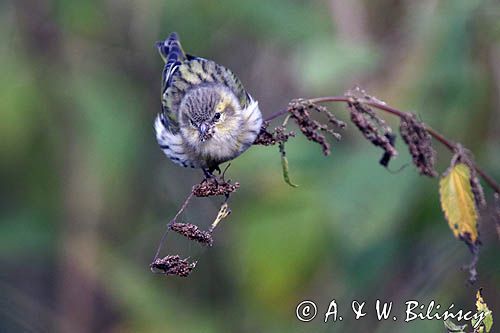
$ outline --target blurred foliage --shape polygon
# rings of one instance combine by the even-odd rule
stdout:
[[[232,215],[216,230],[214,248],[202,249],[174,237],[167,243],[170,250],[200,261],[189,279],[167,278],[151,274],[148,267],[161,231],[202,173],[177,167],[163,156],[154,139],[152,121],[160,106],[159,95],[162,64],[153,43],[177,30],[188,52],[216,60],[234,70],[259,102],[266,115],[281,109],[291,98],[341,94],[356,83],[398,108],[414,111],[427,123],[473,150],[479,163],[498,180],[500,176],[500,6],[496,0],[354,1],[227,1],[182,0],[120,1],[5,1],[0,3],[0,111],[0,177],[1,181],[0,250],[0,332],[92,332],[298,332],[355,331],[400,332],[444,331],[441,321],[375,322],[375,317],[325,324],[320,317],[307,325],[295,319],[295,307],[302,299],[313,299],[325,310],[333,297],[347,311],[352,300],[392,299],[400,310],[407,299],[434,300],[472,310],[474,289],[463,286],[467,277],[458,267],[471,259],[467,249],[453,238],[440,211],[437,181],[418,176],[411,166],[393,175],[377,164],[380,154],[349,125],[327,159],[318,147],[299,137],[286,144],[291,177],[301,187],[294,189],[283,183],[278,148],[254,147],[232,163],[227,175],[242,185],[231,199]],[[492,223],[485,221],[479,225],[484,244],[478,270],[485,297],[493,313],[500,314],[498,250]],[[188,222],[208,226],[217,212],[219,201],[197,199],[184,216]],[[412,161],[400,141],[399,156],[393,163],[395,169]],[[450,154],[437,146],[441,172],[448,166]],[[333,106],[331,111],[346,119],[344,106]]]

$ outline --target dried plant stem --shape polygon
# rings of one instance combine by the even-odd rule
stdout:
[[[192,191],[187,197],[179,210],[176,214],[173,219],[170,220],[166,227],[166,229],[163,234],[154,257],[152,261],[154,262],[159,256],[162,247],[168,233],[173,223],[175,223],[180,215],[186,208],[190,201],[193,196],[193,195]]]
[[[390,106],[384,103],[371,100],[367,100],[365,101],[361,100],[362,103],[399,117],[404,119],[406,113]],[[433,138],[442,144],[448,149],[453,152],[455,152],[457,148],[457,144],[448,139],[427,125],[425,129]],[[484,180],[496,193],[500,193],[500,185],[476,164],[474,162],[473,167]],[[349,103],[353,99],[343,96],[328,96],[326,97],[322,97],[310,99],[308,100],[313,103],[338,102]],[[275,113],[264,120],[266,121],[270,121],[288,113],[288,110],[282,110]]]

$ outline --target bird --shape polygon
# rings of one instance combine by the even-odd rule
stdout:
[[[263,120],[257,101],[246,91],[238,77],[225,67],[211,60],[185,53],[182,47],[177,33],[173,32],[163,41],[157,42],[156,46],[165,64],[162,72],[161,109],[154,122],[157,143],[166,156],[175,163],[184,167],[201,168],[207,178],[214,177],[213,171],[220,170],[219,165],[236,158],[251,146],[260,132]]]

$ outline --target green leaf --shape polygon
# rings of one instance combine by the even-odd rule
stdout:
[[[493,320],[492,311],[490,310],[482,297],[481,290],[478,290],[476,296],[476,305],[478,312],[483,314],[484,318],[481,323],[478,323],[478,319],[472,319],[472,323],[473,327],[477,330],[477,329],[476,325],[480,327],[480,333],[483,326],[486,332],[486,333],[490,332],[493,324]]]

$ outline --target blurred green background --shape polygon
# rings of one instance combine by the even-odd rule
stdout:
[[[483,243],[478,286],[466,286],[467,274],[459,268],[471,259],[466,245],[454,239],[440,210],[436,180],[421,177],[411,165],[394,175],[378,165],[381,152],[366,142],[351,124],[326,159],[319,147],[299,137],[287,144],[292,180],[301,186],[293,190],[283,182],[277,147],[254,147],[232,163],[228,176],[242,185],[231,199],[232,215],[216,230],[214,248],[207,249],[170,234],[165,252],[200,261],[192,275],[185,279],[151,274],[148,267],[164,227],[202,173],[174,166],[162,153],[155,142],[152,123],[160,107],[159,93],[162,62],[153,44],[177,30],[187,52],[213,59],[236,72],[266,114],[282,109],[291,98],[341,94],[356,84],[396,107],[417,112],[422,120],[473,150],[477,160],[496,180],[500,180],[500,6],[498,1],[460,0],[291,1],[279,0],[227,1],[183,0],[173,1],[65,1],[9,0],[0,2],[0,178],[1,182],[0,247],[0,332],[445,332],[441,321],[403,322],[404,301],[414,299],[474,309],[475,287],[481,287],[499,326],[500,249],[491,220],[480,225]],[[221,199],[195,200],[181,220],[207,227],[216,214]],[[400,321],[377,322],[373,313],[375,299],[392,300]],[[318,302],[319,316],[309,324],[297,321],[294,307],[305,298]],[[336,298],[345,321],[324,324],[324,313],[330,300]],[[366,300],[370,315],[358,321],[352,320],[351,300]],[[412,161],[399,138],[399,157],[391,164],[393,170]],[[439,171],[445,171],[451,154],[437,145]],[[336,104],[330,110],[346,121],[346,109]],[[389,117],[389,123],[397,129],[397,121]]]

